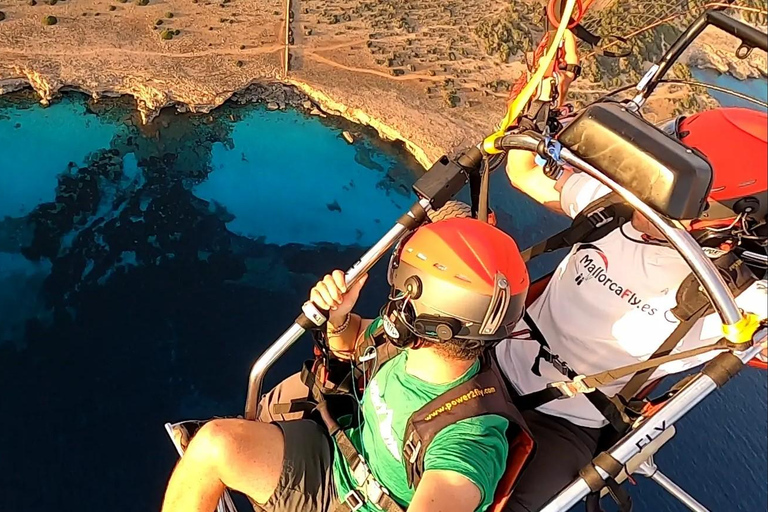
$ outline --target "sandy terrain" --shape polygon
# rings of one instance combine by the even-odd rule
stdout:
[[[94,95],[132,94],[147,121],[161,107],[174,104],[195,111],[208,111],[251,83],[281,80],[296,85],[324,109],[376,127],[385,137],[402,139],[425,166],[441,154],[478,141],[502,116],[509,86],[525,69],[523,51],[540,38],[541,15],[537,5],[518,0],[513,9],[503,3],[486,0],[295,0],[291,1],[289,76],[284,75],[285,0],[150,0],[147,6],[138,5],[136,0],[60,0],[49,6],[50,0],[36,0],[37,6],[25,0],[0,0],[6,20],[0,22],[0,93],[30,83],[47,102],[64,86]],[[578,86],[584,98],[603,90],[604,86],[583,81]],[[675,108],[676,101],[660,100],[655,107],[665,112]],[[56,16],[56,25],[43,25],[44,16]]]

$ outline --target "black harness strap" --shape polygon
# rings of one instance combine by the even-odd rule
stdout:
[[[675,329],[659,348],[652,354],[648,360],[652,361],[670,354],[675,347],[680,343],[685,336],[698,321],[710,311],[710,308],[702,308],[691,317],[679,323]],[[632,399],[638,394],[651,376],[661,364],[661,363],[636,372],[619,392],[616,396],[623,404],[629,404]]]
[[[616,482],[615,478],[621,473],[623,466],[607,452],[602,452],[595,457],[591,463],[580,470],[579,475],[587,484],[592,492],[587,496],[586,503],[586,512],[604,512],[600,505],[600,492],[603,488],[607,488],[609,493],[619,507],[619,512],[631,512],[633,506],[632,501],[628,493]],[[608,474],[608,477],[604,479],[598,472],[596,468],[600,468]]]
[[[708,299],[700,290],[698,280],[691,274],[683,282],[678,291],[676,301],[678,305],[672,311],[681,322],[665,341],[650,357],[649,361],[668,356],[696,323],[700,319],[714,311]],[[757,277],[742,260],[733,254],[729,253],[718,258],[714,262],[734,296],[738,297],[756,281]],[[659,365],[656,365],[637,372],[616,396],[622,403],[627,404],[643,387]]]
[[[567,363],[559,359],[558,355],[552,353],[547,342],[542,333],[530,315],[526,311],[524,318],[530,329],[532,336],[539,344],[540,348],[531,370],[536,376],[541,376],[540,369],[540,363],[542,359],[553,365],[559,372],[571,380],[575,379],[578,375]],[[624,432],[629,428],[631,421],[622,408],[618,406],[614,401],[597,388],[595,390],[584,395],[590,402],[612,426],[618,432]],[[555,387],[547,387],[538,391],[516,397],[513,401],[520,410],[534,409],[565,396],[561,390]]]
[[[604,237],[630,220],[633,210],[631,206],[625,204],[620,196],[615,193],[610,193],[587,206],[580,214],[576,216],[570,226],[545,240],[521,252],[524,261],[528,261],[542,254],[569,247],[581,242],[593,242]]]
[[[367,502],[371,502],[385,512],[405,512],[406,509],[402,507],[389,496],[388,492],[374,479],[372,474],[349,438],[342,429],[338,428],[332,435],[351,472],[357,479],[359,475],[358,488],[351,491],[344,496],[339,496],[339,501],[332,506],[329,512],[353,512],[359,509]]]

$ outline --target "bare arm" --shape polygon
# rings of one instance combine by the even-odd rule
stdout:
[[[560,201],[560,195],[564,183],[572,174],[571,170],[565,169],[560,179],[556,181],[549,178],[543,173],[543,169],[535,163],[535,155],[529,151],[517,150],[509,152],[506,169],[507,175],[512,185],[541,204],[556,212],[563,213]]]
[[[580,61],[575,37],[571,31],[567,30],[564,35],[563,46],[565,63],[571,65],[578,65]],[[575,73],[568,71],[559,71],[559,79],[558,90],[559,94],[558,101],[558,106],[562,106],[565,102],[567,96],[567,92],[570,85],[576,78]]]
[[[340,334],[334,336],[333,332],[337,327],[343,323],[343,319],[337,320],[338,324],[334,324],[332,320],[328,320],[328,331],[327,331],[329,347],[335,356],[341,359],[350,359],[365,332],[365,329],[374,321],[370,319],[362,319],[359,315],[352,313],[350,319],[349,326]]]
[[[457,472],[441,470],[428,470],[424,474],[408,508],[408,512],[474,512],[481,503],[481,493],[478,487],[471,481]]]
[[[507,163],[507,175],[512,185],[548,208],[559,213],[563,213],[560,200],[560,195],[564,183],[572,174],[571,170],[566,169],[561,178],[555,181],[545,176],[541,166],[536,165],[534,153],[519,150],[509,152]],[[579,64],[579,58],[575,38],[570,30],[565,31],[564,44],[565,63],[570,64]],[[558,87],[559,97],[558,102],[561,107],[564,103],[570,83],[576,78],[574,72],[564,71],[558,71],[559,80]]]
[[[359,315],[350,313],[359,297],[360,291],[367,279],[367,274],[348,289],[345,280],[345,273],[341,270],[336,270],[326,276],[310,291],[310,300],[320,307],[329,311],[329,316],[327,324],[327,334],[329,347],[335,356],[341,359],[350,359],[354,353],[356,347],[359,340],[372,320],[362,319]]]

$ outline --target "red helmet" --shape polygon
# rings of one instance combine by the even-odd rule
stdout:
[[[517,246],[512,238],[494,226],[472,218],[455,218],[423,225],[399,246],[391,264],[390,281],[393,291],[387,314],[383,315],[385,327],[391,338],[408,338],[410,334],[433,341],[447,341],[454,339],[496,341],[506,338],[522,316],[529,282],[527,270]],[[393,312],[397,321],[388,322]]]
[[[680,119],[676,125],[676,135],[683,144],[701,152],[712,165],[714,177],[709,199],[709,207],[702,217],[702,221],[722,221],[743,214],[761,223],[765,223],[768,210],[768,117],[765,113],[743,108],[718,108]]]

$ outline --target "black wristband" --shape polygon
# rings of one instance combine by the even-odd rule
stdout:
[[[561,63],[558,67],[559,70],[573,73],[576,78],[580,77],[582,69],[580,65],[576,64],[563,64]]]

